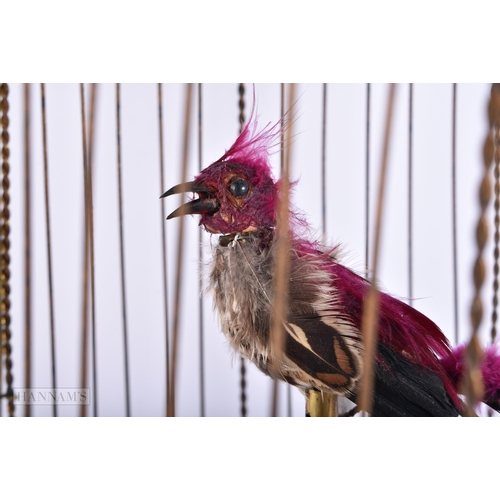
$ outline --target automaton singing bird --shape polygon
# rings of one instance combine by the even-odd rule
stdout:
[[[361,327],[364,300],[370,283],[340,263],[338,247],[325,248],[308,236],[307,225],[297,212],[290,208],[290,266],[284,346],[277,375],[273,364],[270,334],[274,298],[273,277],[275,271],[278,239],[276,229],[280,182],[273,178],[268,156],[280,142],[280,123],[260,130],[252,110],[252,116],[230,149],[189,182],[172,187],[162,197],[188,192],[195,193],[194,198],[170,214],[167,219],[188,214],[200,214],[200,223],[210,234],[219,236],[215,245],[209,280],[223,332],[233,349],[268,375],[277,376],[302,390],[312,389],[344,396],[355,403],[363,370]],[[412,307],[386,293],[381,293],[372,416],[458,416],[463,408],[459,387],[465,364],[464,346],[452,350],[446,337],[434,322]],[[495,345],[486,350],[481,369],[485,386],[484,401],[498,411],[500,395],[500,360]]]

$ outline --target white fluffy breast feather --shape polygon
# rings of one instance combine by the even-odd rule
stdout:
[[[258,239],[250,237],[242,241],[234,241],[225,247],[218,245],[214,246],[209,282],[214,298],[214,307],[218,313],[222,331],[233,349],[242,356],[252,361],[265,373],[269,373],[267,367],[270,354],[269,343],[269,334],[273,296],[272,286],[274,261],[277,244],[272,243],[270,250],[260,251]],[[335,259],[335,251],[329,254],[309,255],[305,258],[299,256],[297,250],[292,247],[291,252],[289,307],[292,314],[318,314],[324,322],[336,328],[342,335],[357,357],[360,350],[360,331],[340,314],[334,279],[321,263],[328,259]],[[283,366],[283,375],[291,368],[290,363],[287,367]]]
[[[214,255],[210,275],[210,285],[214,298],[214,307],[218,313],[222,331],[235,351],[257,364],[259,368],[264,369],[267,364],[268,356],[267,340],[269,327],[271,291],[272,286],[271,259],[267,258],[250,248],[249,242],[239,243],[232,242],[226,248],[218,245],[214,248]]]

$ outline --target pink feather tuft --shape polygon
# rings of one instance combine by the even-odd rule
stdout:
[[[500,355],[498,351],[498,346],[495,344],[490,346],[485,350],[484,357],[481,367],[485,386],[485,400],[500,401]]]
[[[498,346],[495,344],[485,348],[483,360],[481,364],[481,368],[485,390],[484,401],[500,402],[500,356]],[[452,350],[449,354],[441,359],[441,363],[451,378],[457,388],[465,373],[465,367],[466,345],[460,345]]]
[[[253,90],[253,103],[251,113],[248,121],[241,133],[234,143],[224,154],[224,155],[212,164],[213,165],[223,162],[235,162],[244,165],[251,165],[261,170],[271,176],[271,167],[269,161],[269,156],[280,150],[282,146],[281,138],[289,124],[290,120],[286,118],[290,110],[277,122],[274,125],[270,122],[258,133],[258,116],[256,116],[256,110],[255,87]]]

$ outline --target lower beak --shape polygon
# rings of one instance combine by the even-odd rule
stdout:
[[[184,215],[199,214],[203,214],[217,211],[218,207],[218,202],[214,199],[209,198],[207,199],[196,199],[186,203],[177,209],[169,215],[168,214],[167,220]],[[208,190],[205,186],[197,184],[193,182],[189,182],[174,186],[163,194],[160,198],[168,197],[173,194],[185,193],[186,192],[202,193],[206,195],[210,194]]]

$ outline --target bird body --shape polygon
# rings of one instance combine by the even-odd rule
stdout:
[[[273,346],[270,338],[275,290],[273,286],[279,240],[276,229],[280,182],[273,179],[268,157],[281,131],[278,124],[266,127],[259,133],[253,115],[232,147],[218,160],[206,168],[191,182],[173,187],[162,196],[191,191],[199,195],[172,213],[168,218],[189,214],[201,214],[200,224],[217,237],[209,279],[222,330],[233,350],[252,362],[265,374],[278,377],[302,390],[312,389],[344,396],[355,402],[363,373],[361,323],[364,301],[369,285],[368,281],[340,263],[338,248],[325,248],[308,236],[306,224],[296,211],[290,210],[290,265],[287,295],[284,347],[276,376]],[[462,403],[458,396],[459,379],[463,370],[463,351],[452,351],[446,337],[434,322],[409,305],[385,293],[380,293],[379,338],[376,360],[373,416],[458,416]],[[487,379],[488,398],[497,403],[500,398],[500,375],[491,376],[500,372],[500,358],[490,349]]]
[[[306,241],[291,240],[290,279],[287,320],[285,324],[285,347],[278,373],[283,380],[302,389],[313,389],[341,395],[355,402],[362,371],[362,342],[360,333],[363,298],[369,283],[337,262],[335,248],[328,251],[310,248]],[[456,393],[429,345],[433,345],[442,354],[446,354],[446,339],[437,326],[417,311],[387,295],[382,294],[381,321],[387,328],[381,328],[380,341],[383,347],[379,354],[376,373],[376,392],[385,396],[376,397],[374,415],[458,415]],[[223,332],[234,350],[251,361],[266,375],[272,374],[273,354],[270,339],[270,326],[272,322],[273,280],[277,243],[274,239],[269,247],[261,248],[260,239],[250,234],[233,239],[226,244],[227,239],[215,246],[210,280]],[[419,329],[426,342],[424,349],[419,349],[419,344],[413,341],[414,347],[405,342],[405,337]],[[398,372],[404,372],[404,383],[399,388],[391,371],[397,367]],[[406,400],[411,389],[411,402]],[[405,408],[411,403],[411,412]]]

